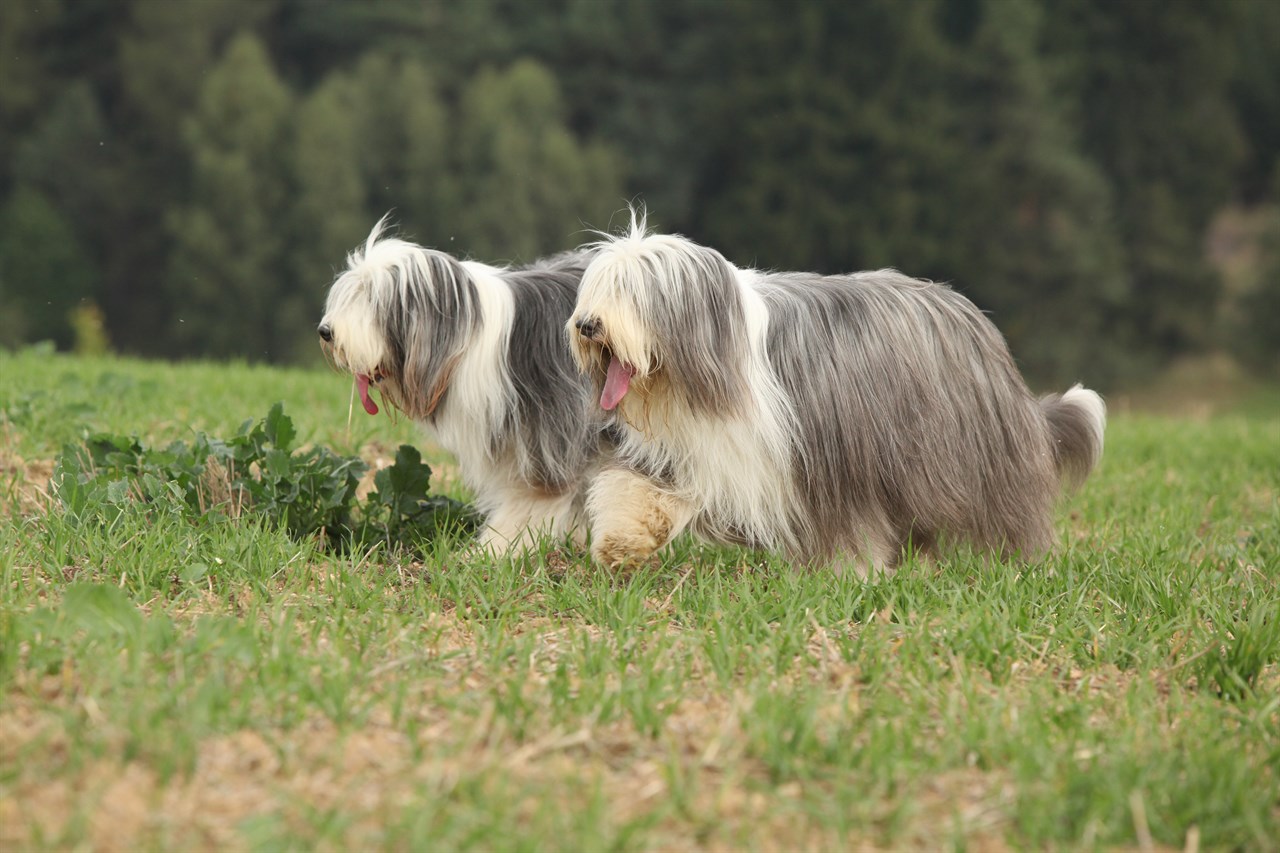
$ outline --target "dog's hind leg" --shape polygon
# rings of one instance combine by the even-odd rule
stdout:
[[[807,562],[814,566],[826,566],[837,576],[850,576],[865,580],[887,577],[894,573],[900,561],[908,530],[898,523],[879,505],[852,508],[841,520],[842,527],[831,525],[825,529],[814,527],[806,530],[808,547]]]
[[[893,574],[901,557],[901,548],[892,536],[886,531],[864,531],[855,546],[838,551],[830,562],[831,568],[837,577],[851,571],[856,577],[865,580],[877,577],[887,577]]]
[[[649,479],[633,471],[615,468],[602,471],[591,485],[587,500],[587,512],[591,522],[593,559],[604,565],[613,568],[643,563],[684,529],[692,519],[695,509],[691,503],[665,490]]]

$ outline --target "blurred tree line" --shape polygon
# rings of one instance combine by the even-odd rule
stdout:
[[[66,348],[97,322],[116,348],[151,356],[235,356],[283,361],[314,357],[314,323],[334,271],[388,209],[404,234],[419,242],[492,262],[523,261],[588,240],[587,228],[609,228],[627,199],[644,199],[656,224],[715,246],[740,265],[836,272],[883,266],[952,283],[993,315],[1028,374],[1045,383],[1082,377],[1101,386],[1131,379],[1175,356],[1231,341],[1251,363],[1270,367],[1280,355],[1280,214],[1268,226],[1254,282],[1223,326],[1223,286],[1204,249],[1210,219],[1228,204],[1274,209],[1280,193],[1280,4],[1254,0],[739,0],[429,0],[29,0],[0,4],[0,343],[50,338]]]

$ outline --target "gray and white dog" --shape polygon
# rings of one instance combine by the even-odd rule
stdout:
[[[630,232],[596,243],[567,330],[577,363],[594,380],[601,409],[612,413],[621,435],[617,459],[594,480],[587,499],[595,558],[609,566],[644,560],[686,527],[713,540],[781,551],[796,559],[866,571],[891,569],[907,548],[926,553],[958,540],[999,555],[1039,556],[1054,543],[1053,507],[1063,487],[1081,483],[1101,456],[1106,408],[1097,393],[1080,387],[1038,400],[1028,391],[998,330],[971,302],[949,288],[886,270],[838,276],[741,270],[715,251],[676,235],[647,234],[643,214],[633,213]]]
[[[568,252],[521,268],[502,268],[465,260],[400,239],[383,236],[385,218],[374,227],[363,247],[348,255],[347,268],[332,284],[318,332],[333,364],[354,376],[363,406],[372,415],[379,411],[368,390],[377,386],[384,401],[408,415],[457,458],[463,482],[475,493],[477,506],[487,516],[481,543],[502,550],[527,546],[543,534],[557,537],[578,531],[588,482],[609,442],[595,408],[590,382],[580,375],[563,340],[563,327],[571,313],[589,252]]]

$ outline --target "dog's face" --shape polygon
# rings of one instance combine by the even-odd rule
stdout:
[[[375,291],[379,286],[377,279],[356,266],[341,274],[331,287],[324,315],[317,329],[325,353],[335,367],[355,377],[363,406],[369,414],[378,414],[378,408],[370,396],[370,386],[380,387],[384,400],[393,403],[398,398],[399,382],[404,370],[398,367],[399,359],[393,359],[381,304],[384,300]]]
[[[566,327],[571,349],[580,369],[595,378],[600,394],[600,406],[610,411],[618,407],[631,394],[631,404],[644,397],[654,375],[661,368],[655,357],[656,343],[643,320],[644,314],[640,295],[629,284],[623,262],[619,258],[602,256],[585,271],[576,307]]]
[[[379,410],[369,395],[369,387],[378,387],[384,400],[418,421],[431,417],[447,387],[450,375],[480,320],[474,284],[464,267],[449,255],[397,239],[378,240],[380,228],[375,228],[364,248],[348,256],[348,267],[332,284],[318,332],[327,356],[337,368],[354,376],[365,410],[374,415]]]
[[[666,235],[632,236],[605,243],[584,274],[578,302],[566,328],[578,367],[594,376],[601,391],[600,404],[606,410],[619,409],[626,420],[637,423],[633,416],[657,403],[680,405],[691,411],[712,409],[723,412],[737,405],[742,388],[745,353],[744,308],[732,267],[716,252],[679,237]]]

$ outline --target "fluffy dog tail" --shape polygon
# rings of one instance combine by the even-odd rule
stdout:
[[[1102,455],[1106,417],[1106,405],[1097,393],[1077,384],[1064,393],[1045,396],[1040,401],[1040,407],[1049,427],[1057,471],[1066,489],[1075,489],[1083,483]]]

